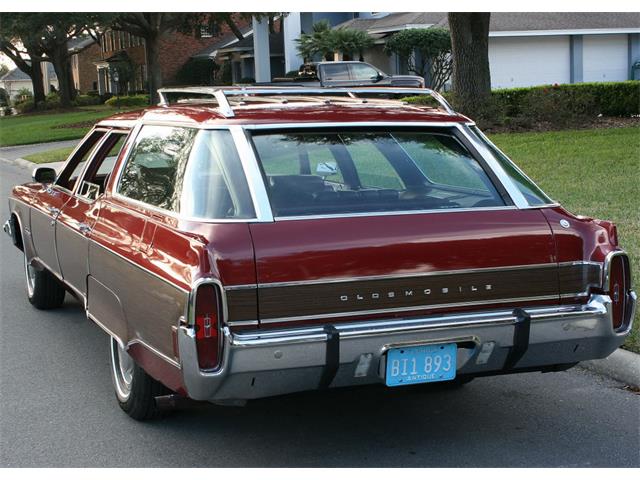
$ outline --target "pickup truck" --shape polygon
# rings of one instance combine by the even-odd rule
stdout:
[[[334,87],[389,86],[400,87],[425,88],[425,82],[422,77],[411,75],[389,75],[379,70],[368,63],[356,61],[328,61],[303,64],[300,68],[297,76],[292,79],[288,78],[277,78],[273,81],[279,85],[294,84],[307,86]]]

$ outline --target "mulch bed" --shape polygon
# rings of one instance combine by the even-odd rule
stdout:
[[[560,125],[552,122],[537,122],[531,125],[523,126],[516,125],[482,126],[484,131],[488,133],[513,133],[542,132],[564,130],[573,130],[605,128],[635,127],[640,126],[640,116],[634,117],[607,117],[585,118],[571,121]]]
[[[94,126],[97,122],[96,120],[85,120],[87,121],[75,122],[77,123],[63,124],[52,127],[53,129],[57,129],[80,128],[90,128]]]

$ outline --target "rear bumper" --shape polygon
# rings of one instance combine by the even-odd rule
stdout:
[[[223,328],[223,356],[221,367],[213,373],[199,370],[193,329],[185,326],[179,327],[178,338],[184,384],[191,399],[217,402],[258,398],[320,388],[384,383],[386,353],[389,348],[418,344],[454,342],[458,344],[458,375],[489,375],[521,370],[552,369],[554,365],[572,364],[584,360],[606,357],[622,344],[631,328],[633,312],[628,323],[615,332],[611,326],[611,299],[605,295],[592,295],[587,304],[464,313],[402,320],[349,323],[318,327],[232,333],[227,327]],[[636,308],[637,296],[631,292],[632,310]]]

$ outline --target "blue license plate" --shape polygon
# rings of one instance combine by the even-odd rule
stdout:
[[[386,386],[397,386],[422,383],[445,381],[455,379],[456,372],[457,345],[453,343],[448,344],[439,344],[390,349],[387,353],[386,370]]]

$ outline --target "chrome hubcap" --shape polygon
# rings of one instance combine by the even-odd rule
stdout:
[[[29,297],[33,296],[35,280],[36,271],[34,267],[30,265],[27,259],[26,254],[24,257],[25,272],[28,292]]]
[[[112,370],[114,378],[114,384],[119,398],[124,401],[128,398],[130,393],[134,370],[134,361],[118,343],[115,339],[111,339],[111,350]]]

